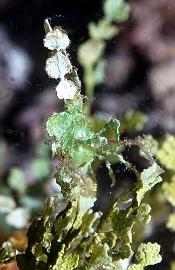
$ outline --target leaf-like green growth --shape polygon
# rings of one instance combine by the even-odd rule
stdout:
[[[100,59],[96,65],[95,65],[93,74],[94,80],[96,83],[97,84],[103,83],[105,78],[105,61],[104,59]]]
[[[150,206],[147,204],[141,204],[141,199],[142,201],[144,195],[149,189],[162,179],[158,176],[162,171],[158,165],[153,165],[146,169],[141,173],[137,174],[138,180],[134,186],[122,193],[115,203],[107,216],[102,223],[100,228],[100,232],[104,234],[104,238],[107,238],[107,234],[106,236],[105,233],[110,233],[115,234],[116,239],[120,236],[120,244],[118,244],[117,252],[114,252],[112,256],[114,260],[129,258],[132,254],[132,250],[131,246],[132,240],[132,229],[135,223],[139,221],[139,222],[143,222],[148,223],[150,220],[150,216],[149,214],[150,210]],[[119,206],[128,202],[129,200],[132,204],[125,210],[120,210]],[[131,169],[136,170],[127,163],[128,167]],[[154,173],[151,181],[150,175],[153,171]],[[145,176],[144,183],[140,180]],[[115,246],[110,246],[111,250]]]
[[[145,222],[143,223],[148,224],[151,220],[151,215],[149,215],[149,214],[151,210],[151,208],[149,204],[142,203],[137,211],[137,217],[140,223],[141,222]]]
[[[129,132],[134,131],[138,131],[142,130],[145,123],[147,122],[148,118],[146,115],[141,112],[134,112],[134,110],[130,109],[128,109],[125,114],[123,118],[123,119],[121,127],[122,130],[127,130]]]
[[[109,39],[113,38],[113,36],[117,34],[119,31],[117,27],[113,25],[111,25],[109,21],[107,19],[103,18],[96,25],[94,22],[90,22],[88,26],[89,30],[89,35],[93,38],[97,40],[104,39],[108,40]]]
[[[128,4],[127,4],[122,0],[105,0],[103,5],[103,9],[104,15],[97,23],[90,22],[88,26],[89,32],[89,40],[85,41],[86,42],[79,46],[77,54],[79,63],[83,66],[84,70],[84,77],[83,82],[84,80],[86,94],[90,100],[86,100],[84,106],[84,110],[86,113],[90,113],[90,109],[92,101],[91,99],[94,97],[95,84],[96,85],[103,82],[105,78],[105,61],[103,60],[103,56],[106,46],[106,41],[112,38],[119,33],[119,28],[113,22],[122,22],[128,18],[130,9]]]
[[[170,270],[175,270],[175,261],[171,261],[170,266]]]
[[[13,260],[15,260],[16,256],[16,252],[12,246],[12,245],[9,241],[5,241],[7,242],[4,242],[0,248],[0,264],[7,263],[8,263]]]
[[[174,232],[175,230],[175,213],[171,213],[173,214],[170,214],[166,225],[167,228]]]
[[[150,185],[152,186],[153,185],[162,181],[161,177],[159,175],[163,173],[164,172],[162,168],[155,162],[147,169],[144,169],[142,173],[141,172],[141,176],[140,178],[143,184]]]
[[[88,265],[90,270],[94,270],[98,268],[100,266],[104,268],[105,267],[110,267],[110,265],[112,261],[111,257],[108,255],[109,247],[106,243],[103,245],[99,243],[97,243],[92,250],[92,255],[89,261]]]
[[[135,256],[139,263],[137,264],[133,264],[128,267],[127,270],[141,270],[145,268],[143,267],[150,265],[154,265],[160,262],[161,262],[162,258],[160,254],[159,255],[160,249],[160,245],[156,244],[158,243],[153,243],[147,242],[149,243],[144,243],[140,244],[137,251]]]
[[[35,218],[30,227],[27,234],[30,242],[25,254],[18,255],[17,260],[21,270],[30,255],[33,264],[33,258],[35,258],[35,269],[41,269],[41,265],[45,269],[74,269],[95,269],[98,267],[106,267],[109,269],[114,269],[116,260],[128,258],[133,254],[131,245],[132,243],[132,228],[136,222],[143,222],[148,223],[150,220],[150,205],[140,203],[145,193],[155,184],[160,181],[159,176],[161,172],[160,167],[153,164],[149,168],[137,174],[138,180],[135,185],[121,194],[106,217],[101,222],[101,217],[102,213],[98,212],[93,212],[92,210],[96,197],[90,194],[88,189],[81,191],[78,197],[74,198],[71,202],[68,203],[66,208],[60,212],[58,206],[60,202],[56,197],[48,199],[46,203],[41,217]],[[120,209],[121,205],[127,205],[125,210]],[[148,181],[142,181],[144,176]],[[149,176],[152,171],[152,177]],[[132,169],[131,164],[129,169]],[[130,205],[127,204],[130,200]]]
[[[142,143],[144,147],[143,151],[141,148],[140,151],[140,155],[145,157],[146,159],[147,157],[147,156],[146,153],[148,153],[149,153],[149,155],[153,156],[157,153],[158,149],[158,142],[157,140],[153,138],[153,136],[149,134],[150,135],[143,135],[142,142]],[[145,154],[145,150],[146,152]]]
[[[149,265],[153,265],[159,263],[162,259],[161,255],[159,254],[160,250],[160,245],[156,244],[158,243],[153,243],[147,242],[149,243],[144,243],[140,244],[136,253],[136,258],[139,262],[141,264],[144,266]]]
[[[8,178],[8,183],[11,188],[19,192],[19,194],[24,194],[26,191],[27,186],[26,184],[25,175],[23,171],[19,168],[18,167],[14,167],[10,170],[10,174]]]
[[[50,165],[47,159],[43,158],[36,158],[32,161],[31,166],[31,170],[32,174],[35,178],[36,179],[39,181],[43,180],[45,178],[49,177],[51,170]]]
[[[175,206],[175,195],[174,197],[175,191],[175,174],[173,174],[173,177],[172,175],[170,183],[166,182],[163,182],[162,187],[163,192],[166,199],[166,200],[174,206]]]
[[[90,68],[88,67],[93,67],[96,63],[99,58],[101,57],[106,45],[105,46],[105,42],[98,40],[94,39],[90,39],[84,43],[80,46],[79,47],[78,54],[78,58],[81,65]]]
[[[175,171],[175,141],[175,137],[171,135],[167,135],[169,136],[166,136],[164,141],[161,147],[157,152],[156,157],[160,160],[161,164],[165,166],[167,169],[171,169],[171,170]]]
[[[64,211],[57,214],[59,210],[58,206],[60,202],[56,197],[48,199],[46,203],[41,217],[34,219],[29,229],[27,234],[29,241],[29,245],[26,251],[25,255],[18,255],[17,259],[19,267],[23,267],[25,261],[31,253],[31,258],[35,258],[35,265],[36,269],[40,269],[40,264],[45,265],[46,269],[52,266],[52,269],[75,269],[79,262],[83,262],[83,256],[79,258],[78,253],[83,254],[84,246],[81,247],[80,242],[85,238],[88,242],[88,237],[94,232],[99,222],[101,216],[100,212],[93,213],[90,209],[93,205],[96,198],[91,197],[85,193],[78,197],[71,203],[68,204]]]
[[[103,9],[106,16],[109,21],[122,22],[128,19],[128,15],[130,10],[130,6],[122,0],[106,0],[104,4],[104,8]]]

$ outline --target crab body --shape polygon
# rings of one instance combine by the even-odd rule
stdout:
[[[119,141],[119,122],[115,119],[113,119],[98,131],[94,132],[89,128],[87,120],[83,112],[83,100],[74,101],[76,100],[65,100],[64,112],[59,113],[55,113],[50,116],[46,123],[46,129],[49,135],[52,139],[52,149],[53,155],[57,155],[63,157],[63,164],[68,164],[71,156],[72,167],[76,168],[85,166],[88,162],[92,161],[96,158],[102,160],[106,160],[107,153],[109,148],[108,139],[101,135],[109,129],[115,128],[116,132],[116,143],[120,142]]]

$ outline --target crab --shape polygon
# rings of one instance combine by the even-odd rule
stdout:
[[[116,151],[109,149],[109,144],[114,143],[118,146],[119,144],[119,128],[120,124],[118,120],[113,118],[106,124],[96,132],[92,131],[89,127],[87,119],[83,111],[83,100],[64,100],[64,111],[60,113],[55,113],[50,116],[46,123],[46,129],[52,142],[52,150],[53,156],[58,155],[62,160],[62,166],[66,166],[69,168],[82,168],[91,163],[96,159],[98,159],[105,162],[112,180],[112,186],[115,181],[115,177],[110,165],[109,156],[116,156]],[[115,130],[115,139],[110,139],[106,138],[104,134],[111,130]]]

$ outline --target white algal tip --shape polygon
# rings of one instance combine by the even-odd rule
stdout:
[[[65,79],[63,81],[62,79],[56,88],[55,88],[57,95],[59,99],[73,99],[75,95],[76,91],[77,93],[77,88],[73,82],[69,80]]]
[[[60,78],[63,79],[64,79],[64,76],[72,70],[72,66],[70,61],[67,55],[62,53],[63,52],[56,52],[56,53],[46,60],[46,64],[45,69],[49,77],[56,79]]]
[[[50,50],[55,50],[59,51],[60,50],[64,50],[69,46],[70,42],[70,41],[66,32],[60,27],[56,27],[53,29],[52,29],[48,20],[47,18],[44,23],[44,27],[46,31],[46,35],[44,40],[44,47],[46,47]]]

